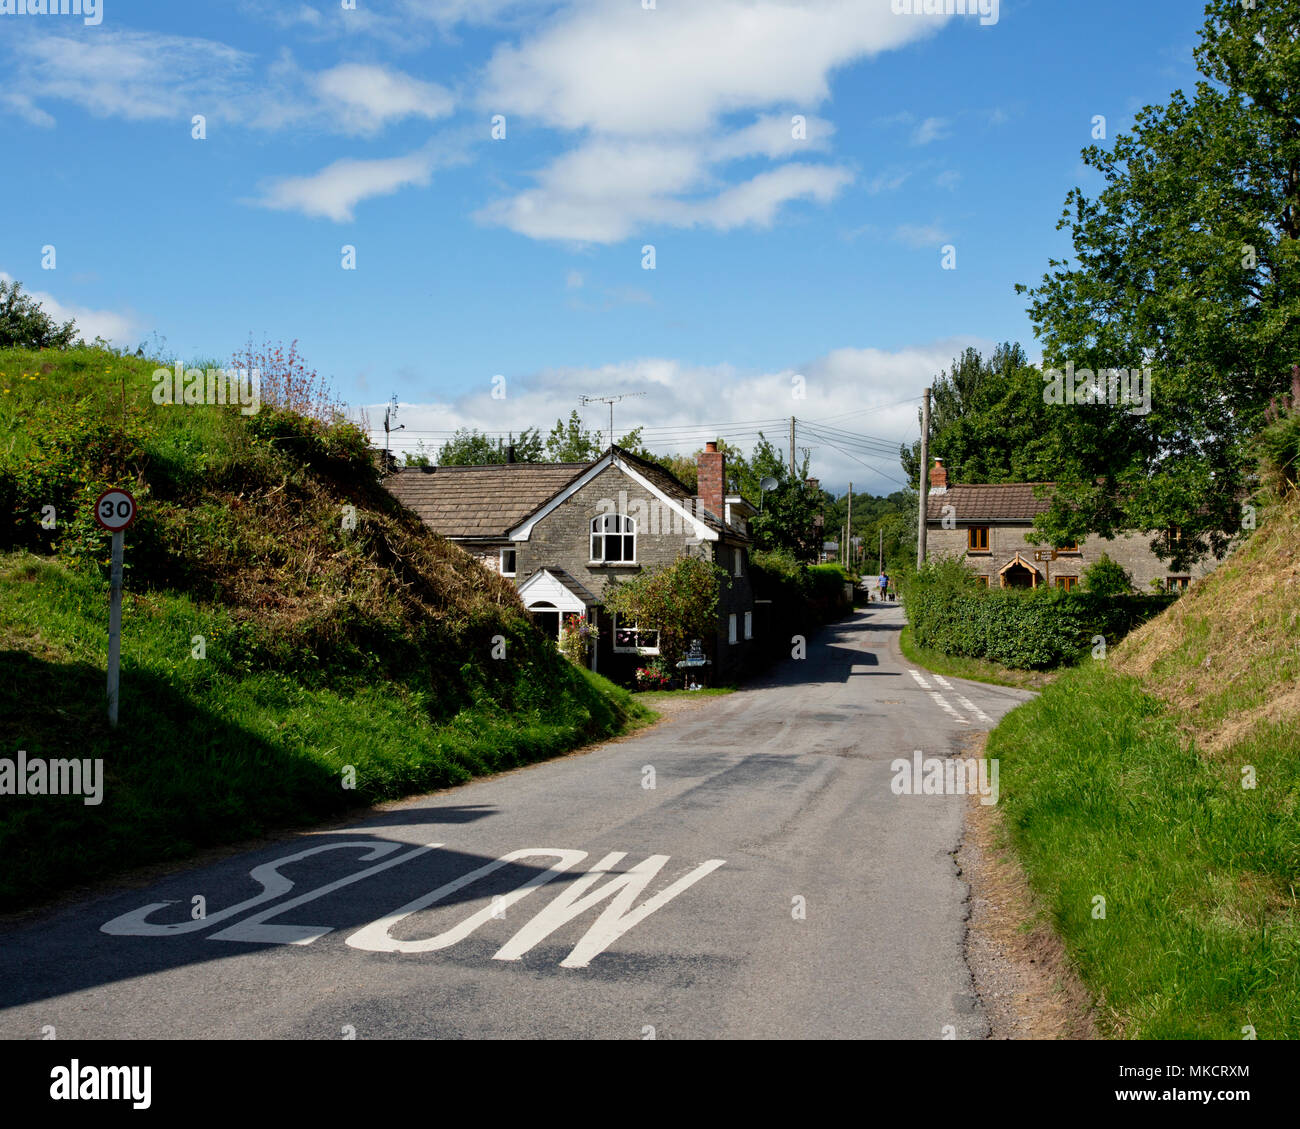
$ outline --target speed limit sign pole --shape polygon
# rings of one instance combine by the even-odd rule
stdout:
[[[123,570],[124,531],[135,519],[137,512],[135,500],[128,491],[114,489],[101,493],[95,504],[95,518],[99,525],[112,533],[112,548],[110,582],[110,615],[107,672],[108,717],[110,726],[116,727],[118,722],[120,655],[121,607]]]
[[[120,642],[124,532],[119,530],[112,533],[112,553],[109,638],[107,672],[108,717],[110,726],[116,726],[118,722],[120,664]]]

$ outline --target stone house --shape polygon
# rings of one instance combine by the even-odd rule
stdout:
[[[699,458],[697,496],[665,469],[613,445],[591,463],[504,463],[490,466],[404,467],[384,479],[386,488],[430,527],[515,584],[526,607],[540,627],[558,639],[566,616],[583,616],[596,632],[591,667],[618,682],[631,683],[636,668],[660,652],[657,633],[620,621],[602,607],[607,586],[687,553],[718,564],[728,576],[720,585],[716,636],[703,641],[711,662],[704,677],[711,682],[738,678],[753,657],[754,601],[749,576],[749,520],[756,511],[741,495],[726,495],[725,457],[711,441]]]
[[[1056,560],[1050,559],[1051,545],[1026,541],[1035,517],[1049,508],[1049,499],[1035,497],[1035,487],[1053,483],[951,484],[942,460],[936,460],[928,475],[926,559],[948,556],[960,557],[985,585],[1004,587],[1036,587],[1049,585],[1069,589],[1078,584],[1085,569],[1106,554],[1130,573],[1136,592],[1151,593],[1157,581],[1163,590],[1181,590],[1213,569],[1217,561],[1207,561],[1177,573],[1151,550],[1149,533],[1127,533],[1108,540],[1096,535],[1076,545],[1057,549]]]

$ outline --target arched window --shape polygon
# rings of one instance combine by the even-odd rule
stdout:
[[[633,518],[615,513],[597,515],[591,522],[591,563],[634,563],[636,559],[635,544],[636,527]]]

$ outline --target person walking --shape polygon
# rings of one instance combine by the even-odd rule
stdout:
[[[883,571],[878,578],[879,593],[881,602],[885,601],[888,597],[889,578]]]

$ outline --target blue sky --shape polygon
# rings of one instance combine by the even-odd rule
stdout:
[[[74,15],[0,14],[0,175],[6,219],[0,226],[0,270],[93,333],[133,348],[155,331],[180,358],[226,357],[250,335],[292,341],[347,402],[378,425],[384,400],[397,395],[405,445],[468,425],[495,432],[550,425],[588,396],[646,393],[616,406],[617,432],[641,423],[653,448],[690,451],[718,433],[748,448],[760,426],[783,443],[791,413],[824,429],[800,438],[825,485],[884,493],[899,487],[896,443],[914,438],[920,390],[965,345],[1016,339],[1039,355],[1015,282],[1034,282],[1069,245],[1055,226],[1070,187],[1098,188],[1078,158],[1101,114],[1112,139],[1140,109],[1196,82],[1192,50],[1204,14],[1197,0],[1000,0],[993,23],[974,15],[895,14],[891,0],[654,0],[429,0],[265,0],[206,5],[145,0],[101,0],[98,24]],[[608,427],[606,407],[582,409],[589,426]],[[343,245],[356,247],[356,270],[341,269]],[[941,269],[943,246],[956,248],[956,270]],[[206,116],[206,139],[192,138],[194,114]],[[56,269],[42,270],[44,246],[56,248]],[[505,138],[492,138],[493,115],[505,115]],[[655,270],[643,269],[643,245],[655,247]],[[491,397],[495,375],[506,376],[504,400]]]

